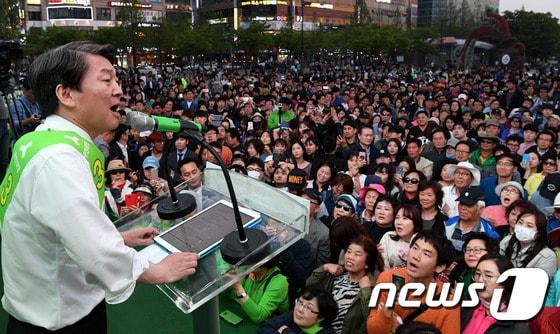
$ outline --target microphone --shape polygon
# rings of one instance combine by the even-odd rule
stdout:
[[[140,132],[149,131],[172,132],[177,133],[183,131],[192,131],[201,133],[205,130],[203,126],[197,122],[187,121],[179,119],[157,116],[152,116],[133,114],[128,121],[130,127],[135,130]]]

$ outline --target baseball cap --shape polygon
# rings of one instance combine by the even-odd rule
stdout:
[[[547,199],[552,201],[560,189],[560,172],[556,172],[550,174],[546,176],[542,182],[542,185],[539,191],[540,195]]]
[[[475,204],[479,201],[485,200],[484,199],[484,192],[478,187],[469,187],[462,191],[460,195],[457,199],[458,202],[466,205],[471,206]]]
[[[160,167],[159,161],[154,157],[153,156],[149,156],[145,158],[142,164],[143,169],[150,168],[154,168],[159,169]]]
[[[307,184],[306,175],[305,171],[296,168],[296,169],[291,170],[288,175],[287,186],[289,190],[301,191],[305,188]]]

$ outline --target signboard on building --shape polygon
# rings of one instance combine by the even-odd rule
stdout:
[[[48,0],[48,5],[75,5],[90,6],[91,3],[90,0]],[[40,5],[40,0],[39,3]]]
[[[131,7],[134,5],[130,2],[112,1],[109,1],[108,4],[109,7]],[[139,8],[152,8],[152,6],[151,4],[143,3],[136,3],[135,2],[134,7]]]

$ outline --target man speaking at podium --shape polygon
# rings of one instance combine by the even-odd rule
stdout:
[[[104,184],[104,157],[91,140],[98,135],[116,128],[120,117],[117,109],[122,93],[112,63],[111,47],[84,42],[73,42],[40,55],[31,66],[29,72],[29,81],[47,120],[34,131],[21,138],[15,145],[12,160],[0,189],[0,221],[2,228],[2,272],[4,283],[3,307],[10,314],[7,333],[44,333],[48,331],[58,331],[64,333],[107,333],[105,303],[119,303],[125,301],[133,292],[136,282],[155,284],[172,282],[194,273],[198,255],[189,253],[174,253],[156,264],[149,262],[131,247],[152,244],[156,230],[142,227],[120,234],[102,211]]]

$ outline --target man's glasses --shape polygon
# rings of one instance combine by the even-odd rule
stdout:
[[[296,306],[302,307],[306,310],[314,314],[319,314],[319,312],[314,310],[310,303],[306,303],[301,299],[303,298],[297,298],[296,301]]]
[[[113,170],[115,171],[111,171],[110,174],[113,175],[121,174],[125,174],[125,171],[121,170]]]
[[[543,162],[543,166],[544,165],[556,166],[556,161],[552,160],[547,160]]]
[[[353,211],[353,209],[351,207],[344,205],[340,203],[336,203],[335,206],[335,207],[339,209],[343,209],[344,211],[349,212]]]
[[[417,184],[419,183],[419,180],[418,179],[408,178],[410,177],[405,177],[403,180],[404,183]]]

